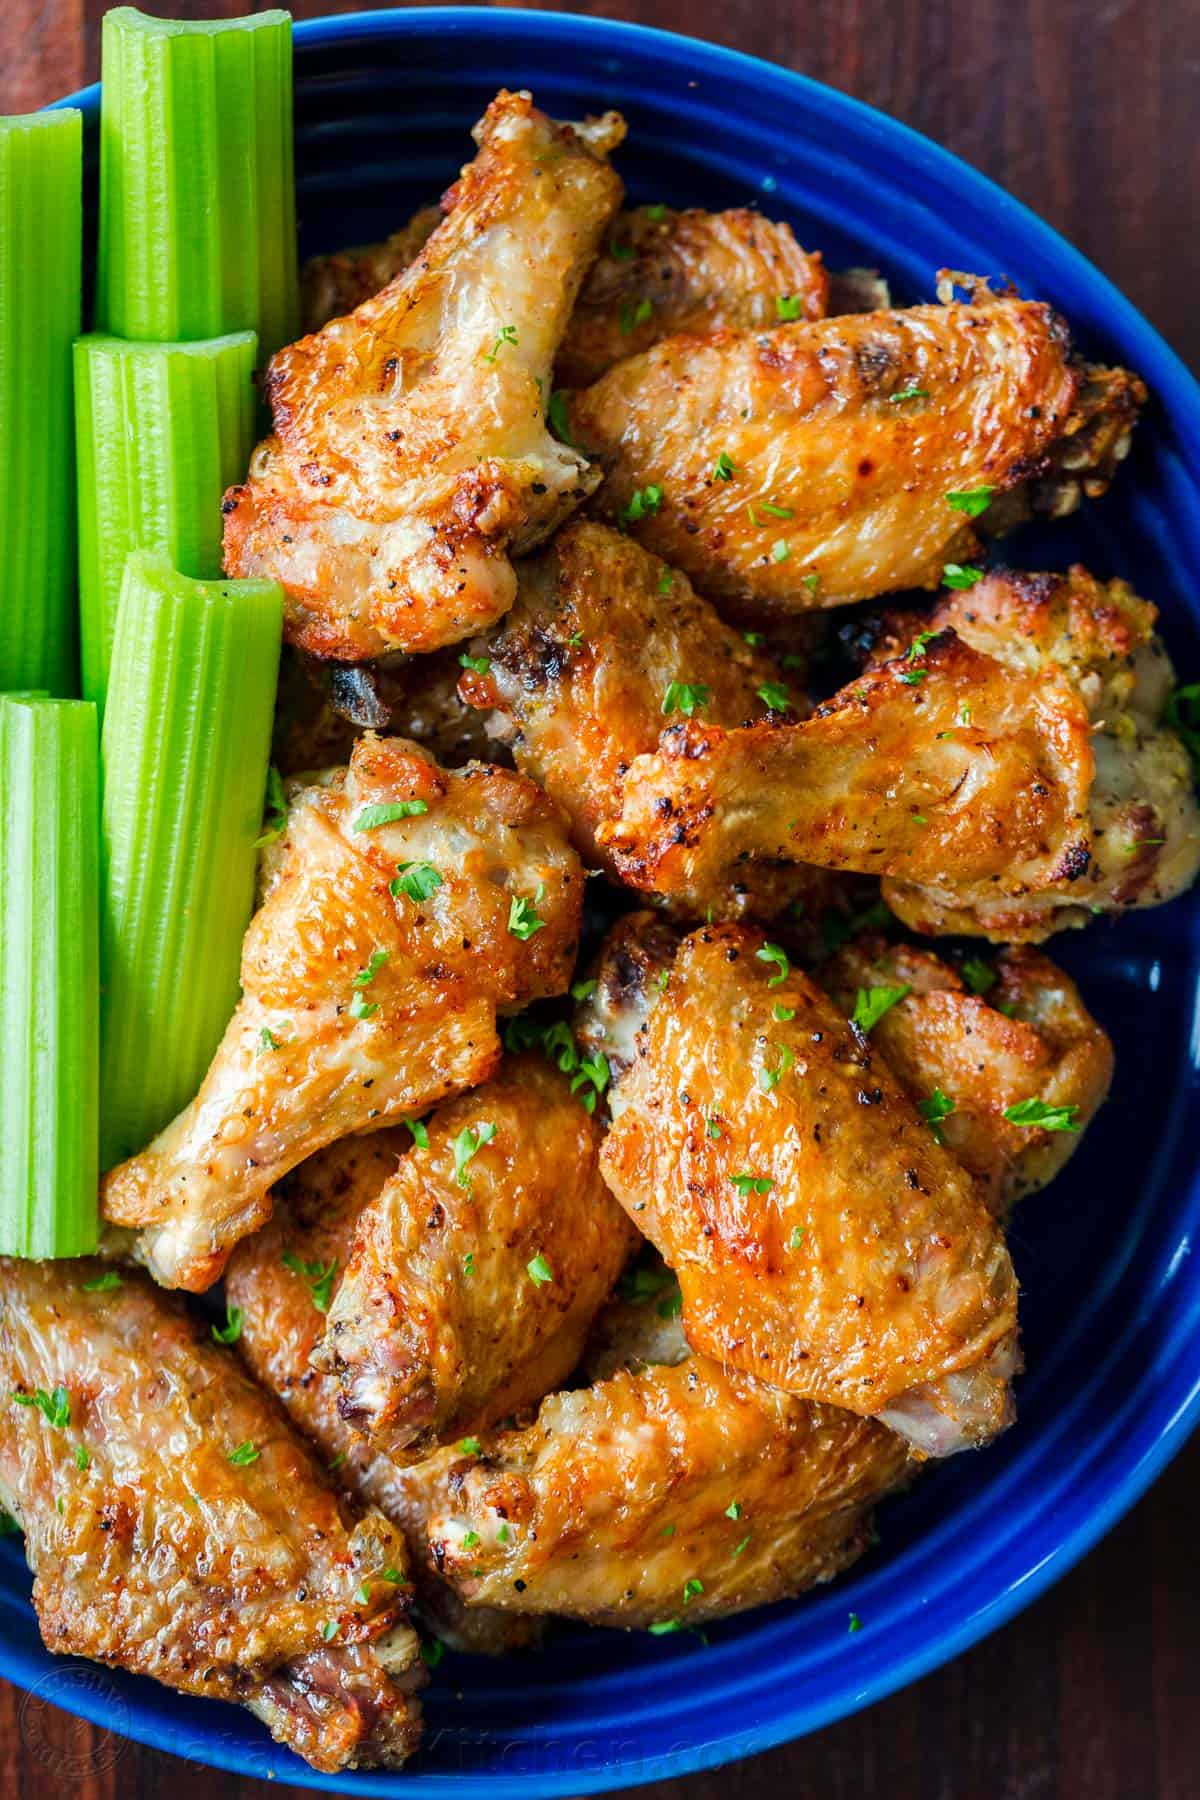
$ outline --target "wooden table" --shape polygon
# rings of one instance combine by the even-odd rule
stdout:
[[[1186,358],[1200,365],[1200,232],[1200,5],[1191,0],[680,0],[567,8],[614,15],[705,36],[798,69],[867,100],[933,136],[1028,202],[1106,270]],[[811,1739],[724,1771],[644,1790],[663,1800],[1108,1800],[1196,1800],[1200,1793],[1200,1560],[1196,1553],[1200,1452],[1198,1437],[1141,1505],[1082,1566],[1004,1631],[904,1693]],[[280,1786],[223,1777],[91,1730],[0,1685],[0,1800],[126,1800],[282,1798]],[[0,112],[21,112],[96,78],[101,0],[0,0]],[[147,10],[206,16],[255,10],[234,0],[147,2]],[[356,10],[333,0],[297,0],[296,14]]]

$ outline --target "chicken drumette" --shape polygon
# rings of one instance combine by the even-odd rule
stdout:
[[[516,595],[511,559],[543,540],[600,480],[577,451],[550,435],[545,419],[553,362],[580,282],[620,201],[621,185],[604,156],[624,133],[617,115],[576,127],[556,124],[534,109],[527,94],[500,93],[477,130],[479,153],[454,190],[452,207],[413,263],[373,299],[273,357],[266,384],[276,431],[256,449],[247,481],[225,496],[225,566],[229,574],[274,576],[286,589],[286,636],[315,654],[354,662],[394,649],[429,650],[462,638],[503,614]]]
[[[245,1704],[286,1744],[324,1772],[359,1765],[399,1766],[420,1739],[420,1711],[412,1695],[424,1679],[417,1637],[404,1618],[411,1597],[403,1536],[376,1511],[355,1522],[272,1404],[182,1310],[137,1274],[121,1274],[97,1261],[49,1263],[2,1261],[0,1269],[0,1502],[22,1525],[34,1578],[33,1597],[45,1643],[56,1653],[77,1653],[157,1680],[186,1693]]]
[[[109,1222],[138,1228],[137,1254],[163,1284],[201,1291],[217,1279],[232,1247],[270,1216],[269,1187],[303,1158],[347,1133],[377,1129],[478,1084],[493,1072],[501,1055],[495,1016],[567,987],[581,915],[582,873],[553,804],[524,776],[479,764],[446,773],[413,744],[365,737],[348,765],[295,794],[269,870],[264,901],[247,931],[242,964],[243,995],[196,1099],[151,1145],[104,1177],[101,1206]]]

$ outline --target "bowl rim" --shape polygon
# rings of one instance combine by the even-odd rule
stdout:
[[[609,51],[650,49],[670,58],[686,58],[690,75],[750,77],[783,98],[797,100],[835,129],[840,120],[903,152],[907,160],[1004,224],[1104,313],[1106,325],[1152,389],[1170,419],[1190,482],[1200,492],[1200,382],[1150,322],[1101,270],[1036,213],[966,161],[882,110],[808,76],[756,56],[669,30],[622,20],[516,7],[495,9],[453,5],[390,8],[294,21],[296,44],[306,49],[370,37],[412,38],[436,32],[500,41],[525,24],[550,41]],[[860,1682],[852,1693],[786,1705],[756,1726],[751,1750],[732,1723],[721,1723],[711,1738],[641,1759],[588,1769],[518,1773],[429,1773],[416,1766],[399,1774],[321,1775],[285,1752],[287,1778],[296,1786],[335,1792],[398,1794],[399,1782],[467,1800],[511,1800],[612,1791],[708,1769],[790,1742],[865,1709],[943,1665],[1006,1623],[1067,1573],[1135,1505],[1200,1424],[1200,1342],[1189,1370],[1181,1353],[1175,1357],[1176,1389],[1156,1396],[1152,1409],[1162,1415],[1156,1435],[1099,1502],[1090,1505],[1050,1551],[988,1602],[955,1624],[933,1625],[921,1642]],[[241,1746],[217,1731],[203,1750],[181,1724],[133,1712],[124,1736],[228,1771],[258,1775]],[[31,1691],[45,1675],[39,1657],[0,1641],[0,1675]],[[108,1702],[103,1692],[80,1687],[68,1710],[96,1725],[109,1724]],[[99,112],[99,81],[49,104],[54,108],[77,107],[88,117]]]

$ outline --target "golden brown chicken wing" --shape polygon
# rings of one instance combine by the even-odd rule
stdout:
[[[0,1500],[24,1528],[40,1626],[48,1649],[95,1658],[194,1695],[237,1701],[264,1719],[275,1736],[325,1772],[358,1765],[398,1766],[417,1745],[421,1714],[412,1693],[424,1680],[416,1636],[404,1620],[410,1597],[402,1535],[375,1511],[354,1522],[274,1407],[176,1305],[139,1275],[121,1274],[95,1260],[68,1264],[0,1261]]]
[[[508,1060],[489,1083],[438,1111],[360,1212],[348,1263],[313,1364],[338,1378],[341,1416],[389,1455],[469,1430],[524,1407],[564,1381],[578,1361],[590,1323],[610,1292],[637,1239],[599,1176],[600,1128],[562,1074],[538,1054]]]
[[[965,563],[978,544],[972,523],[980,504],[1007,498],[1003,522],[1013,518],[1012,489],[1062,513],[1079,491],[1101,492],[1126,444],[1144,389],[1121,371],[1088,371],[1072,357],[1067,329],[1049,308],[974,286],[973,301],[796,323],[767,334],[748,332],[670,338],[615,367],[568,405],[571,440],[602,459],[609,473],[596,504],[690,577],[726,610],[754,618],[839,605],[913,586],[937,586],[945,566]]]
[[[140,1228],[137,1253],[161,1283],[200,1291],[217,1279],[233,1246],[270,1216],[269,1186],[305,1157],[346,1133],[377,1129],[475,1085],[490,1076],[501,1056],[495,1016],[566,988],[577,946],[583,875],[555,808],[526,777],[481,765],[443,772],[415,744],[367,737],[355,749],[349,765],[293,796],[285,836],[275,850],[263,904],[248,928],[242,962],[243,995],[195,1101],[142,1152],[107,1174],[101,1208],[110,1222]]]
[[[474,1454],[448,1446],[405,1472],[415,1512],[426,1515],[429,1559],[469,1604],[573,1616],[593,1623],[667,1631],[747,1609],[829,1580],[856,1559],[870,1541],[870,1505],[904,1479],[910,1463],[904,1441],[874,1421],[791,1397],[689,1352],[682,1343],[673,1364],[636,1361],[585,1388],[550,1396],[527,1428],[483,1435]]]
[[[1045,956],[1027,947],[1004,949],[992,964],[972,957],[958,970],[928,950],[868,936],[850,942],[818,971],[821,984],[848,1018],[874,992],[892,1003],[871,1030],[871,1041],[951,1153],[975,1179],[990,1209],[1001,1214],[1017,1199],[1045,1187],[1066,1163],[1108,1091],[1114,1065],[1109,1036],[1087,1011],[1074,981]]]
[[[679,1277],[685,1331],[693,1348],[789,1392],[884,1419],[930,1454],[944,1454],[992,1435],[1010,1419],[1008,1381],[1016,1362],[1016,1283],[1003,1239],[965,1171],[939,1143],[862,1028],[850,1024],[820,989],[753,930],[727,926],[698,930],[683,942],[634,1045],[634,1057],[612,1092],[613,1124],[601,1154],[605,1181]]]
[[[448,214],[412,265],[370,301],[273,357],[266,383],[276,431],[254,452],[248,481],[225,496],[225,567],[231,575],[270,574],[286,588],[286,637],[317,655],[354,662],[394,649],[428,650],[457,641],[502,615],[516,596],[511,556],[526,552],[548,535],[600,479],[576,451],[549,435],[544,416],[554,358],[580,282],[621,197],[620,182],[603,157],[624,132],[616,115],[580,128],[556,124],[534,109],[528,95],[501,93],[477,129],[479,156],[464,171]]]
[[[409,267],[443,219],[441,209],[437,205],[423,208],[384,241],[310,257],[301,270],[301,317],[305,333],[314,333],[331,320],[354,311],[361,303],[379,293],[396,275]]]

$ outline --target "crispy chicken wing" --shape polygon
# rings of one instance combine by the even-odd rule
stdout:
[[[314,333],[333,319],[353,312],[357,307],[380,292],[393,278],[411,265],[444,217],[438,205],[422,208],[384,241],[310,257],[301,270],[301,317],[305,333]]]
[[[600,1129],[562,1075],[538,1054],[512,1058],[488,1084],[439,1110],[360,1213],[346,1269],[313,1363],[340,1381],[339,1412],[379,1448],[392,1454],[489,1423],[540,1398],[568,1376],[577,1363],[590,1323],[612,1288],[637,1239],[599,1176]]]
[[[492,635],[471,645],[480,654],[461,677],[458,691],[467,702],[491,710],[490,730],[510,743],[517,766],[540,783],[571,820],[573,841],[586,863],[615,872],[597,834],[621,816],[625,773],[636,757],[654,750],[667,717],[696,714],[715,724],[732,727],[767,716],[771,700],[782,717],[807,709],[803,696],[787,685],[771,660],[723,621],[683,576],[610,527],[578,520],[561,530],[547,549],[521,566],[517,605]],[[830,880],[823,873],[790,865],[774,868],[765,859],[740,870],[723,871],[719,881],[673,892],[673,905],[690,916],[770,916],[801,894],[819,905]]]
[[[1010,682],[1066,680],[1087,710],[1094,772],[1088,795],[1087,860],[1076,860],[1054,881],[1023,893],[1003,884],[994,896],[962,894],[952,859],[941,876],[892,867],[886,892],[889,903],[904,920],[923,932],[982,933],[997,940],[1037,940],[1057,929],[1084,924],[1093,915],[1164,903],[1189,888],[1200,868],[1200,827],[1191,762],[1183,743],[1162,721],[1175,681],[1169,658],[1154,628],[1158,610],[1122,581],[1099,582],[1078,565],[1064,575],[997,571],[968,591],[944,597],[927,624],[936,630],[950,628],[971,648],[996,660]],[[908,619],[881,646],[886,655],[910,644],[915,625]]]
[[[583,875],[555,808],[526,777],[481,765],[443,772],[415,744],[365,737],[348,765],[293,796],[284,839],[274,851],[264,902],[248,928],[242,959],[243,995],[195,1101],[144,1150],[106,1175],[101,1192],[105,1218],[140,1230],[137,1253],[161,1283],[200,1291],[217,1279],[233,1246],[270,1216],[269,1186],[305,1157],[346,1133],[376,1129],[478,1084],[492,1073],[501,1055],[495,1016],[566,988],[577,946]]]
[[[839,605],[909,587],[938,585],[945,564],[965,561],[978,544],[961,496],[985,489],[1004,525],[1014,518],[1013,492],[1062,513],[1081,490],[1101,492],[1124,448],[1145,390],[1122,371],[1089,370],[1072,358],[1066,326],[1045,306],[976,287],[973,300],[790,324],[770,333],[734,332],[672,337],[618,365],[569,404],[571,440],[603,460],[609,475],[596,500],[605,516],[621,518],[642,541],[688,574],[725,609],[754,618]]]
[[[1066,1163],[1109,1089],[1114,1057],[1108,1035],[1087,1011],[1074,981],[1045,956],[1027,947],[1004,949],[991,965],[972,958],[961,973],[926,949],[860,936],[820,968],[820,982],[847,1017],[854,1012],[859,993],[881,988],[906,991],[875,1024],[870,1039],[908,1092],[927,1113],[952,1154],[975,1179],[990,1209],[1001,1214],[1017,1199],[1045,1187]],[[1037,1101],[1064,1112],[1068,1128],[1012,1123],[1008,1113]]]
[[[872,1044],[807,977],[786,966],[757,932],[728,926],[702,929],[684,940],[635,1040],[633,1060],[615,1085],[601,1168],[609,1186],[679,1277],[685,1331],[693,1348],[789,1392],[884,1419],[932,1455],[989,1438],[1011,1417],[1008,1380],[1016,1364],[1016,1283],[1003,1239],[966,1172],[936,1138]],[[643,979],[633,1001],[644,1009],[648,990]]]
[[[3,1261],[0,1272],[0,1501],[23,1525],[42,1635],[51,1651],[85,1655],[195,1695],[241,1702],[266,1721],[275,1736],[325,1772],[358,1765],[398,1766],[417,1745],[421,1714],[412,1693],[424,1680],[415,1633],[404,1621],[409,1598],[403,1537],[376,1511],[354,1522],[274,1407],[177,1306],[138,1275],[118,1275],[97,1261],[50,1264]]]
[[[225,566],[230,575],[272,575],[286,588],[286,637],[315,654],[354,662],[394,649],[429,650],[456,641],[498,618],[516,597],[511,559],[543,540],[600,479],[576,451],[549,435],[544,414],[554,358],[582,278],[619,203],[622,186],[603,155],[624,133],[616,115],[580,128],[556,124],[534,109],[527,94],[500,94],[477,129],[479,155],[464,171],[449,212],[414,262],[373,299],[273,357],[266,382],[276,432],[255,450],[247,482],[225,496]]]
[[[406,1128],[391,1128],[369,1136],[344,1138],[291,1172],[275,1189],[275,1213],[264,1229],[236,1247],[225,1277],[228,1303],[240,1313],[239,1352],[259,1382],[279,1398],[293,1421],[316,1447],[326,1468],[363,1503],[374,1506],[407,1532],[410,1508],[395,1460],[375,1452],[341,1416],[337,1381],[311,1367],[311,1357],[323,1335],[327,1310],[343,1276],[360,1212],[390,1178],[413,1139]],[[537,1634],[536,1622],[484,1608],[465,1609],[450,1588],[418,1561],[414,1570],[416,1611],[444,1643],[466,1652],[493,1655],[526,1646]],[[423,1536],[411,1543],[423,1551]]]
[[[586,1388],[550,1396],[528,1427],[483,1436],[477,1457],[448,1446],[406,1472],[415,1510],[426,1514],[430,1561],[470,1605],[564,1614],[600,1624],[668,1629],[738,1612],[827,1581],[854,1561],[870,1541],[870,1505],[902,1480],[910,1464],[903,1440],[874,1421],[791,1397],[689,1352],[682,1342],[669,1358],[651,1367],[639,1357]]]

